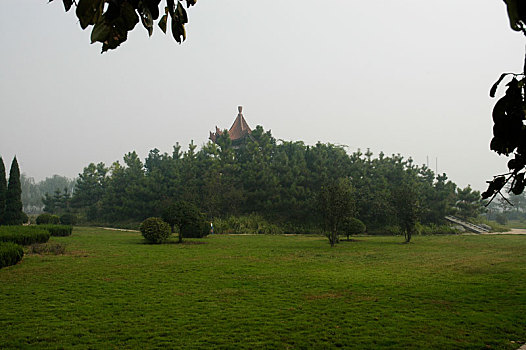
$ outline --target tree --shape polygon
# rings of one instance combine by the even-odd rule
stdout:
[[[341,178],[332,183],[324,186],[323,186],[318,195],[318,207],[322,222],[331,246],[332,248],[338,241],[338,231],[339,233],[345,220],[353,215],[355,210],[355,203],[353,199],[353,189],[348,178]]]
[[[508,163],[509,172],[495,177],[489,183],[488,189],[482,195],[483,199],[491,198],[490,202],[499,194],[506,184],[511,183],[509,192],[519,196],[523,191],[526,185],[525,173],[526,161],[526,127],[524,123],[526,119],[525,111],[526,103],[526,56],[523,73],[503,73],[490,90],[490,96],[494,98],[500,83],[509,76],[513,77],[507,85],[507,89],[504,96],[497,101],[493,109],[492,115],[494,123],[493,132],[493,137],[490,144],[490,149],[501,155],[514,156]],[[521,0],[505,0],[511,28],[526,35],[526,4]]]
[[[4,223],[3,222],[5,211],[6,202],[7,188],[7,184],[5,168],[3,161],[3,160],[0,156],[0,225]]]
[[[397,219],[400,226],[404,233],[405,239],[405,243],[409,243],[413,234],[416,230],[416,225],[418,221],[419,208],[418,195],[414,185],[408,183],[404,183],[394,189],[392,195],[393,207],[395,208]]]
[[[101,162],[96,165],[92,162],[86,167],[83,170],[76,181],[72,201],[72,206],[74,207],[87,209],[87,216],[88,220],[96,219],[99,215],[98,205],[104,194],[106,185],[108,178],[107,179],[108,168],[106,168],[105,164]]]
[[[75,3],[76,12],[81,28],[85,29],[89,26],[93,26],[91,33],[91,43],[98,42],[102,43],[102,52],[116,48],[127,39],[128,32],[132,31],[140,19],[149,36],[153,35],[154,21],[159,18],[160,13],[165,12],[157,24],[165,34],[169,17],[171,21],[171,30],[174,38],[179,44],[186,39],[185,25],[188,21],[187,13],[182,4],[185,1],[187,8],[194,5],[197,0],[167,0],[164,9],[160,4],[161,0],[145,0],[139,1],[117,0],[69,0],[62,0],[66,12],[70,10]]]
[[[457,199],[455,204],[456,214],[460,217],[464,219],[475,218],[483,212],[484,208],[482,203],[480,199],[480,192],[472,190],[469,185],[463,189],[457,188]]]
[[[182,243],[184,237],[200,237],[204,236],[204,224],[205,224],[203,216],[195,205],[191,203],[183,201],[177,201],[167,205],[163,211],[162,217],[164,221],[168,223],[171,228],[171,232],[175,231],[174,226],[178,225],[179,231],[178,243]]]
[[[18,163],[15,155],[12,161],[6,195],[6,203],[3,223],[7,225],[18,225],[22,224],[25,220],[27,216],[23,213],[22,209],[21,192],[20,173]]]

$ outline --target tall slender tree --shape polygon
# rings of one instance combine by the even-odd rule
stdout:
[[[25,215],[22,210],[23,207],[21,199],[21,190],[20,173],[18,164],[17,160],[15,156],[12,162],[10,170],[9,180],[7,188],[6,197],[6,203],[3,223],[7,225],[19,225],[23,223]]]
[[[5,211],[6,200],[7,184],[5,168],[3,161],[3,160],[0,156],[0,224],[3,224],[3,220]]]

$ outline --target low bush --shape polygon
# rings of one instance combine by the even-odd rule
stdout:
[[[22,258],[24,254],[22,247],[20,245],[10,242],[0,242],[0,268],[9,266],[17,264]]]
[[[51,243],[47,242],[49,243],[39,243],[33,244],[29,246],[28,253],[33,254],[46,254],[63,255],[65,252],[65,245],[61,243]]]
[[[36,220],[37,225],[50,224],[58,224],[60,223],[60,219],[58,216],[47,213],[43,213],[38,216]]]
[[[356,218],[349,218],[344,221],[342,227],[341,234],[346,235],[348,240],[350,235],[362,234],[366,232],[366,227],[364,223],[360,220]]]
[[[174,201],[176,202],[167,203],[164,208],[162,214],[162,219],[171,226],[172,231],[175,231],[175,227],[178,227],[179,235],[179,242],[183,242],[183,238],[201,238],[208,235],[210,229],[209,225],[205,219],[205,215],[201,213],[198,207],[194,203],[183,201]]]
[[[208,235],[210,230],[209,224],[202,218],[196,218],[191,222],[189,222],[185,225],[181,227],[180,231],[184,238],[202,238]]]
[[[47,224],[49,225],[40,225],[40,227],[48,231],[51,235],[52,236],[60,236],[58,237],[70,236],[72,233],[73,227],[68,225],[51,225]]]
[[[479,225],[484,225],[488,226],[491,230],[491,232],[505,232],[510,231],[510,227],[503,225],[500,224],[495,221],[488,220],[482,216],[475,219],[470,219],[469,221],[474,224]]]
[[[70,213],[66,213],[61,216],[60,217],[60,224],[65,225],[69,225],[73,226],[77,224],[77,216],[74,214]]]
[[[247,216],[242,216],[238,217],[232,216],[226,219],[214,219],[214,229],[216,233],[225,234],[282,234],[283,230],[279,226],[270,223],[260,216],[255,214]]]
[[[28,245],[36,243],[44,243],[48,241],[51,235],[50,232],[38,226],[0,226],[0,242],[11,242],[22,245]]]
[[[140,230],[143,236],[148,242],[157,244],[162,243],[168,239],[171,234],[171,230],[169,225],[160,218],[156,217],[150,217],[143,221],[140,225]]]

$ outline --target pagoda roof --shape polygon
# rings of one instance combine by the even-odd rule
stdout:
[[[252,131],[245,119],[242,113],[242,106],[238,106],[238,114],[231,127],[228,131],[229,138],[233,141],[238,141],[243,140],[246,136],[250,135]],[[216,126],[216,130],[215,133],[210,132],[210,136],[209,139],[216,143],[218,137],[224,133]]]
[[[228,132],[229,136],[232,141],[240,139],[251,133],[251,130],[246,121],[242,113],[242,106],[238,106],[238,110],[239,112],[234,122]]]

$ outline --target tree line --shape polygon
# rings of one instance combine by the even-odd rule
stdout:
[[[175,201],[185,201],[195,205],[211,219],[256,214],[273,223],[281,226],[285,232],[312,232],[318,230],[323,220],[318,205],[322,188],[346,178],[352,188],[353,215],[365,223],[369,231],[380,230],[401,224],[401,204],[411,203],[418,223],[442,225],[445,215],[455,214],[465,218],[477,216],[483,208],[479,193],[469,187],[459,188],[443,174],[437,175],[425,165],[420,166],[400,155],[385,156],[382,152],[375,157],[368,149],[364,154],[359,150],[348,155],[343,146],[320,143],[310,146],[301,141],[278,141],[259,125],[240,147],[233,147],[227,131],[214,142],[205,143],[199,150],[192,141],[184,153],[178,143],[170,154],[161,152],[157,149],[151,150],[143,162],[135,151],[124,154],[123,163],[116,161],[109,167],[103,163],[87,165],[78,178],[69,205],[87,221],[111,223],[139,222],[149,217],[161,216],[164,207]]]

